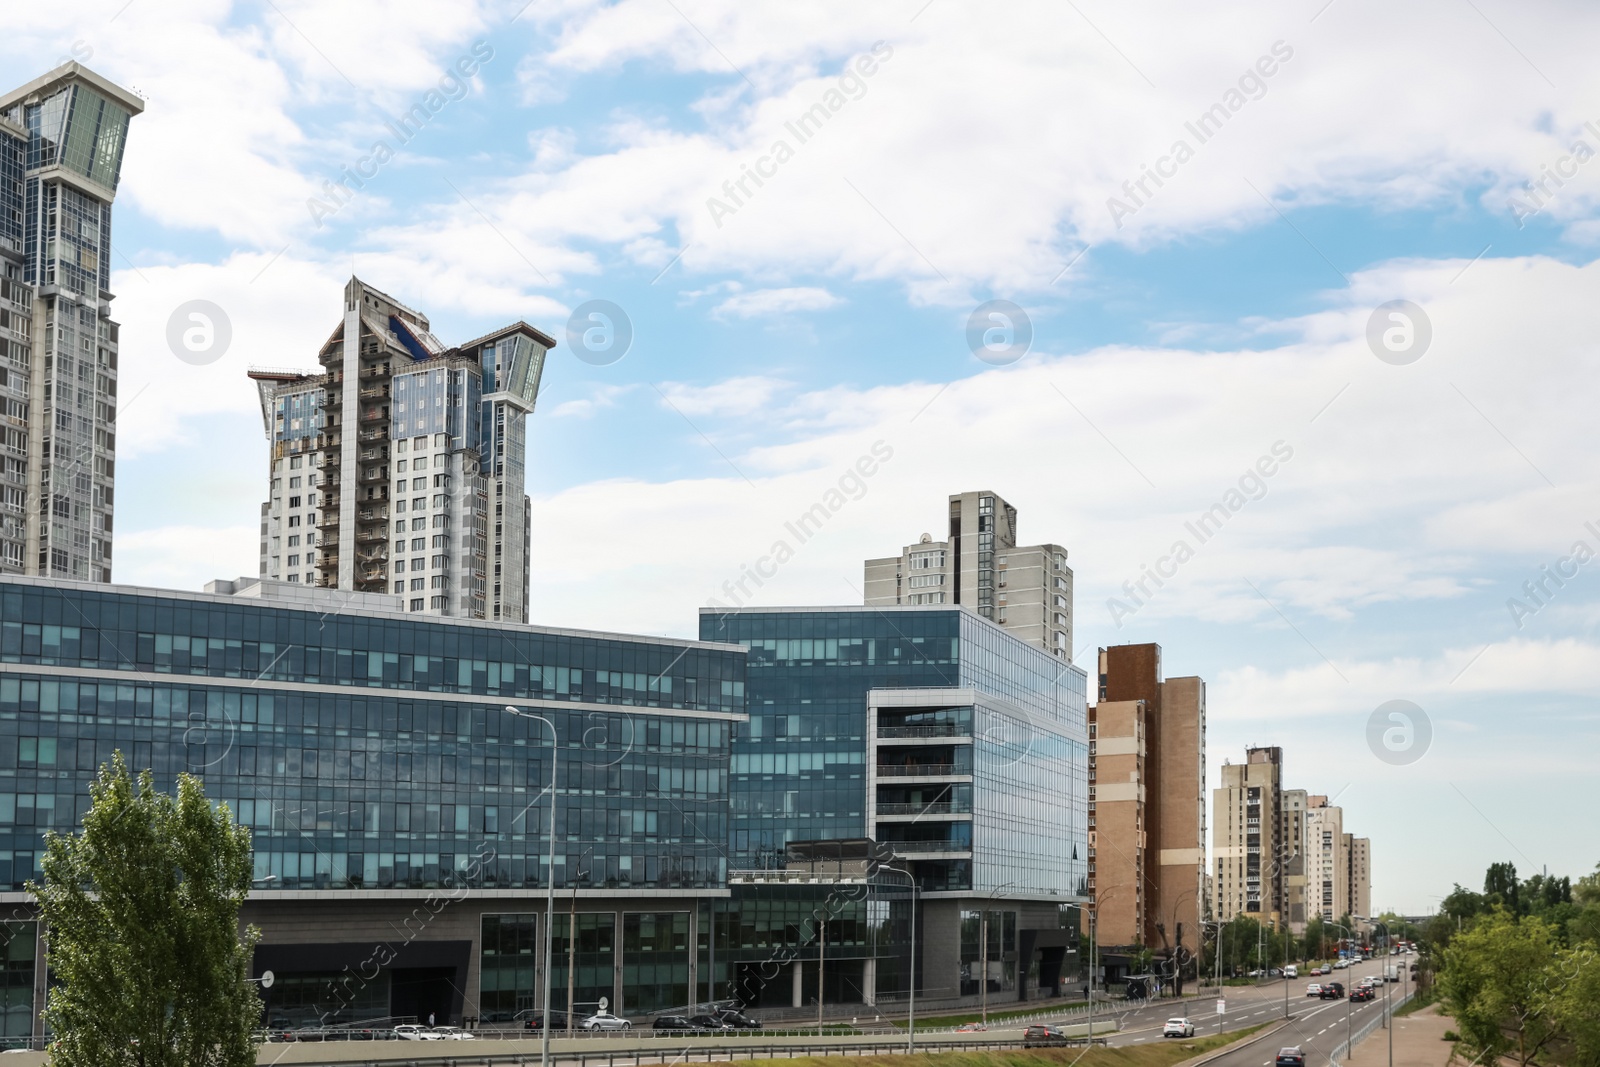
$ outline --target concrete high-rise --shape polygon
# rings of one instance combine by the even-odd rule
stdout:
[[[1019,546],[1017,531],[1017,509],[991,491],[974,491],[949,496],[946,539],[936,541],[930,533],[895,556],[864,561],[864,602],[866,606],[947,604],[967,606],[1020,638],[1062,659],[1071,659],[1073,575],[1067,564],[1067,549],[1055,544]]]
[[[1265,921],[1281,921],[1284,914],[1284,873],[1282,749],[1277,747],[1248,748],[1244,764],[1224,763],[1221,785],[1213,794],[1213,861],[1216,919],[1224,923],[1241,914]]]
[[[1344,832],[1342,808],[1331,804],[1326,796],[1313,795],[1308,798],[1306,829],[1308,845],[1308,915],[1320,915],[1324,921],[1337,921],[1351,912],[1348,896],[1349,882],[1349,862],[1347,836]]]
[[[1205,892],[1206,687],[1199,677],[1163,678],[1160,645],[1140,644],[1099,649],[1099,702],[1089,709],[1090,763],[1089,890],[1096,919],[1096,938],[1108,954],[1108,966],[1116,966],[1118,950],[1146,946],[1167,960],[1196,951]]]
[[[521,321],[455,347],[446,346],[433,335],[426,317],[353,277],[345,288],[344,315],[318,354],[322,373],[253,369],[270,447],[269,495],[261,510],[260,578],[402,597],[407,611],[525,623],[528,615],[530,505],[524,491],[525,417],[533,411],[545,359],[556,340]]]
[[[1289,930],[1298,935],[1304,933],[1307,916],[1307,886],[1308,848],[1306,834],[1307,790],[1283,790],[1280,817],[1282,829],[1285,909]]]
[[[1350,914],[1368,917],[1372,915],[1370,886],[1371,852],[1370,839],[1346,835],[1348,868],[1346,897]]]
[[[73,61],[0,96],[0,465],[0,572],[101,582],[111,581],[119,330],[111,315],[110,272],[112,205],[117,190],[129,121],[144,110],[143,100]]]

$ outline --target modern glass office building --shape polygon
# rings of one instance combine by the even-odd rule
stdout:
[[[29,996],[7,987],[6,1033],[28,1033],[41,991],[24,883],[37,875],[43,830],[71,831],[86,809],[93,771],[119,749],[168,789],[179,772],[196,773],[254,834],[258,883],[245,917],[265,932],[255,963],[278,974],[269,1007],[274,1017],[295,1025],[322,1018],[510,1016],[535,1005],[549,859],[550,776],[557,774],[554,879],[563,901],[552,979],[565,1001],[568,905],[577,912],[575,999],[591,1010],[601,995],[630,1013],[683,1005],[694,985],[691,951],[700,902],[726,894],[727,780],[732,729],[744,721],[744,649],[736,647],[408,615],[392,598],[241,581],[236,595],[182,593],[6,577],[0,581],[0,888],[24,929],[5,929],[8,969],[27,963]],[[549,725],[505,712],[507,704],[553,723],[560,763],[553,767]]]
[[[980,991],[985,965],[991,991],[1026,998],[1042,987],[1058,992],[1070,945],[1071,907],[1085,894],[1087,873],[1086,674],[963,607],[849,607],[783,609],[702,610],[700,636],[748,647],[747,724],[740,727],[731,745],[730,851],[736,900],[804,896],[836,899],[853,880],[842,860],[829,888],[811,888],[811,876],[829,881],[826,846],[805,845],[800,851],[821,858],[810,863],[804,889],[796,886],[796,843],[868,839],[919,887],[924,905],[916,926],[926,954],[916,962],[918,995],[955,997]],[[835,977],[822,979],[825,996],[840,977],[867,1002],[906,994],[912,969],[904,951],[884,952],[875,924],[889,923],[889,944],[905,942],[908,900],[877,893],[855,905],[862,919],[839,927],[862,932],[823,951]],[[742,985],[749,954],[760,949],[746,939],[718,952],[717,981]],[[795,1000],[817,996],[814,943],[795,962]]]

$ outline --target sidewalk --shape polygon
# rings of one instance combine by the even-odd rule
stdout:
[[[1453,1028],[1453,1019],[1439,1014],[1437,1005],[1431,1005],[1412,1014],[1392,1020],[1393,1030],[1393,1067],[1445,1067],[1456,1045],[1443,1040],[1444,1031]],[[1358,1043],[1347,1067],[1389,1067],[1389,1032],[1380,1028]]]

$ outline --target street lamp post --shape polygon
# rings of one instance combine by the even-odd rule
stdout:
[[[1013,880],[997,888],[986,900],[980,919],[981,1020],[983,1025],[987,1025],[988,947],[987,930],[989,907],[1003,891],[1017,884]],[[1002,947],[1002,964],[1003,962],[1003,945]]]
[[[1347,1018],[1347,1037],[1346,1056],[1348,1061],[1353,1050],[1353,1039],[1352,1004],[1348,990],[1346,994]],[[1353,933],[1349,927],[1339,923],[1325,920],[1326,924],[1338,927],[1344,931],[1346,940],[1353,941]]]
[[[546,1067],[550,1064],[551,1001],[552,987],[554,892],[554,865],[556,841],[556,805],[558,780],[559,746],[556,728],[550,719],[520,710],[508,705],[503,710],[511,715],[541,722],[550,729],[551,737],[552,768],[550,782],[549,853],[547,880],[543,993],[543,1016],[541,1054],[541,1064]]]
[[[574,873],[571,878],[572,883],[569,910],[568,943],[568,980],[566,1022],[565,1028],[570,1036],[573,1028],[573,1017],[575,1005],[575,978],[576,914],[575,908],[578,879],[588,876],[589,872],[582,868],[583,860],[592,853],[592,846],[585,849],[580,861],[580,870]]]
[[[877,869],[881,871],[889,871],[906,876],[912,890],[912,906],[911,911],[908,1018],[908,1053],[914,1051],[915,1029],[915,992],[917,975],[916,960],[916,947],[918,942],[916,924],[917,899],[920,887],[915,878],[907,869],[880,864]]]
[[[1390,984],[1384,972],[1385,1003],[1383,1025],[1388,1031],[1388,1067],[1393,1067],[1393,1035]],[[1390,930],[1386,922],[1380,919],[1356,916],[1362,921],[1373,923],[1383,927],[1386,959],[1393,959],[1393,941]],[[1385,972],[1390,964],[1384,964]]]

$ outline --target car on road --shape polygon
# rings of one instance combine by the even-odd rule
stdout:
[[[985,1032],[989,1029],[982,1021],[970,1022],[957,1026],[955,1032],[960,1033],[966,1033]]]
[[[587,1017],[579,1024],[581,1029],[590,1032],[616,1030],[631,1030],[631,1022],[606,1011],[601,1011]]]
[[[1281,1048],[1278,1053],[1275,1062],[1275,1067],[1305,1067],[1306,1060],[1303,1052],[1298,1046]]]
[[[1322,984],[1319,996],[1325,1000],[1336,1000],[1344,998],[1346,993],[1345,987],[1341,983],[1335,982]]]
[[[1284,978],[1298,978],[1298,968],[1294,965],[1289,965],[1284,968]]]
[[[1191,1038],[1195,1036],[1195,1024],[1187,1018],[1176,1017],[1166,1020],[1163,1029],[1163,1037],[1184,1037]]]
[[[1059,1026],[1040,1024],[1035,1024],[1027,1027],[1024,1032],[1023,1039],[1024,1048],[1059,1046],[1067,1045],[1068,1039],[1065,1031]]]
[[[458,1027],[441,1025],[432,1028],[432,1032],[438,1035],[440,1040],[476,1040],[476,1034]]]
[[[724,1010],[719,1015],[720,1019],[730,1027],[734,1029],[760,1029],[763,1025],[760,1020],[747,1016],[737,1010]]]
[[[1371,1001],[1375,999],[1375,992],[1373,988],[1369,986],[1360,986],[1353,990],[1350,995],[1349,1000],[1353,1003],[1358,1003]]]
[[[733,1029],[732,1025],[717,1016],[710,1014],[697,1014],[689,1017],[689,1022],[698,1029],[708,1031],[720,1031]]]
[[[542,1030],[544,1021],[544,1012],[540,1009],[530,1009],[522,1015],[524,1028],[530,1030]],[[565,1011],[551,1010],[550,1017],[552,1032],[568,1029],[568,1020]]]
[[[681,1031],[692,1031],[698,1029],[687,1017],[674,1015],[656,1016],[652,1023],[652,1028],[656,1030]]]
[[[1318,983],[1308,983],[1305,995],[1308,997],[1317,997],[1321,995],[1322,986]]]
[[[401,1040],[422,1041],[432,1041],[443,1040],[440,1035],[426,1027],[414,1024],[404,1024],[393,1027],[394,1038]]]

